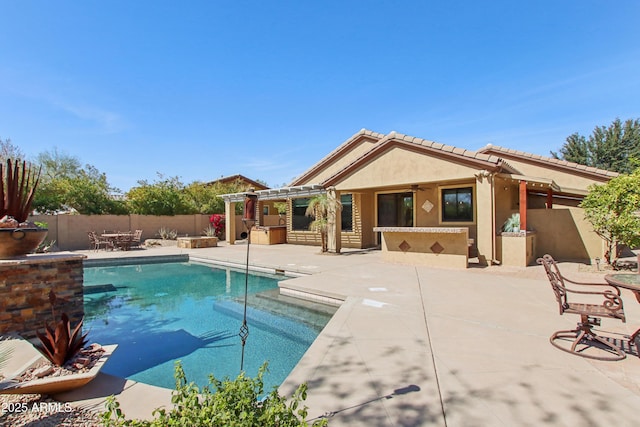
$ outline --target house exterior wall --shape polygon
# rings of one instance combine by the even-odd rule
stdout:
[[[593,260],[597,257],[603,258],[604,248],[604,242],[593,230],[589,222],[585,219],[583,209],[575,207],[564,207],[555,209],[533,209],[528,212],[528,221],[532,229],[536,230],[536,258],[548,253],[558,258],[577,261]]]
[[[593,183],[606,183],[611,178],[606,173],[558,163],[538,156],[527,157],[527,153],[513,154],[498,151],[488,157],[483,152],[477,153],[422,141],[413,143],[414,139],[404,136],[392,137],[371,134],[350,140],[321,161],[302,179],[296,181],[295,185],[321,184],[335,187],[338,194],[353,194],[353,231],[342,232],[342,246],[365,248],[380,244],[380,237],[372,230],[377,225],[377,202],[379,194],[414,192],[414,227],[438,227],[457,226],[467,227],[473,243],[468,255],[477,258],[483,264],[497,258],[496,247],[497,236],[503,223],[513,214],[520,211],[520,193],[517,175],[531,178],[528,189],[539,194],[529,193],[527,199],[527,227],[536,231],[536,257],[550,252],[560,259],[586,260],[603,254],[603,243],[585,220],[579,207],[579,197],[567,198],[555,195],[551,209],[547,209],[546,191],[552,184],[557,190],[556,183],[563,191],[562,196],[584,194]],[[465,223],[443,222],[441,217],[442,195],[443,188],[468,187],[473,189],[474,219]],[[291,216],[287,215],[288,243],[320,245],[320,236],[316,233],[291,229]],[[509,180],[493,174],[499,172],[512,174]]]
[[[440,182],[445,176],[447,180],[456,180],[469,179],[479,170],[468,165],[436,157],[429,157],[398,146],[391,148],[382,155],[369,162],[335,184],[336,189],[342,192],[347,190],[381,188],[399,186],[408,186],[412,184],[424,182]]]
[[[361,138],[358,142],[345,151],[341,156],[337,158],[331,163],[327,165],[324,169],[320,170],[306,178],[303,182],[296,183],[296,185],[304,185],[320,183],[324,181],[345,167],[353,161],[367,152],[377,143],[377,140],[373,140],[368,138]]]

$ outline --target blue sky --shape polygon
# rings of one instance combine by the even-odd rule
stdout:
[[[635,0],[439,1],[134,1],[0,1],[0,138],[9,138],[30,157],[55,147],[106,173],[110,183],[124,192],[141,180],[155,181],[157,171],[167,176],[178,176],[186,183],[240,173],[276,186],[289,182],[362,127],[386,134],[391,130],[473,150],[490,143],[544,155],[557,151],[572,132],[589,135],[595,126],[608,125],[616,118],[640,118],[640,2]]]

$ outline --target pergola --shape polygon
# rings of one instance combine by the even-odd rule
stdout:
[[[225,202],[225,214],[228,219],[225,223],[225,232],[227,237],[227,241],[232,245],[235,241],[236,230],[235,221],[230,220],[235,214],[235,207],[236,203],[243,203],[248,194],[256,195],[258,203],[255,205],[258,210],[260,201],[287,200],[294,198],[305,197],[313,197],[317,195],[326,194],[327,190],[322,185],[316,184],[304,185],[254,191],[250,190],[243,192],[219,195]]]

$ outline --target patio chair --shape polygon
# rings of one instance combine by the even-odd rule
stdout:
[[[567,313],[580,315],[580,319],[575,329],[558,331],[551,335],[550,342],[558,349],[587,358],[612,361],[625,359],[626,355],[623,350],[608,340],[596,334],[593,330],[593,326],[600,326],[602,317],[618,319],[625,323],[626,320],[619,288],[605,283],[583,283],[570,280],[563,276],[551,255],[547,254],[537,259],[537,263],[543,265],[559,306],[560,315]],[[591,302],[571,302],[569,296],[583,296]],[[572,341],[570,347],[562,346],[559,342],[568,340]],[[580,286],[573,289],[566,286],[565,282]]]
[[[129,233],[125,233],[119,232],[115,243],[117,247],[124,251],[127,251],[131,249],[133,235]]]
[[[103,245],[105,249],[109,248],[110,249],[114,249],[113,244],[111,240],[103,238],[97,235],[97,233],[93,231],[89,231],[88,235],[92,248],[97,252]]]
[[[140,247],[141,245],[141,238],[143,230],[135,230],[131,239],[131,247]]]

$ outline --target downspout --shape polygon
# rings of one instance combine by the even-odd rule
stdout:
[[[495,185],[495,173],[492,173],[490,177],[491,181],[491,213],[492,235],[492,258],[491,263],[498,266],[501,262],[497,260],[497,250],[496,215]]]

